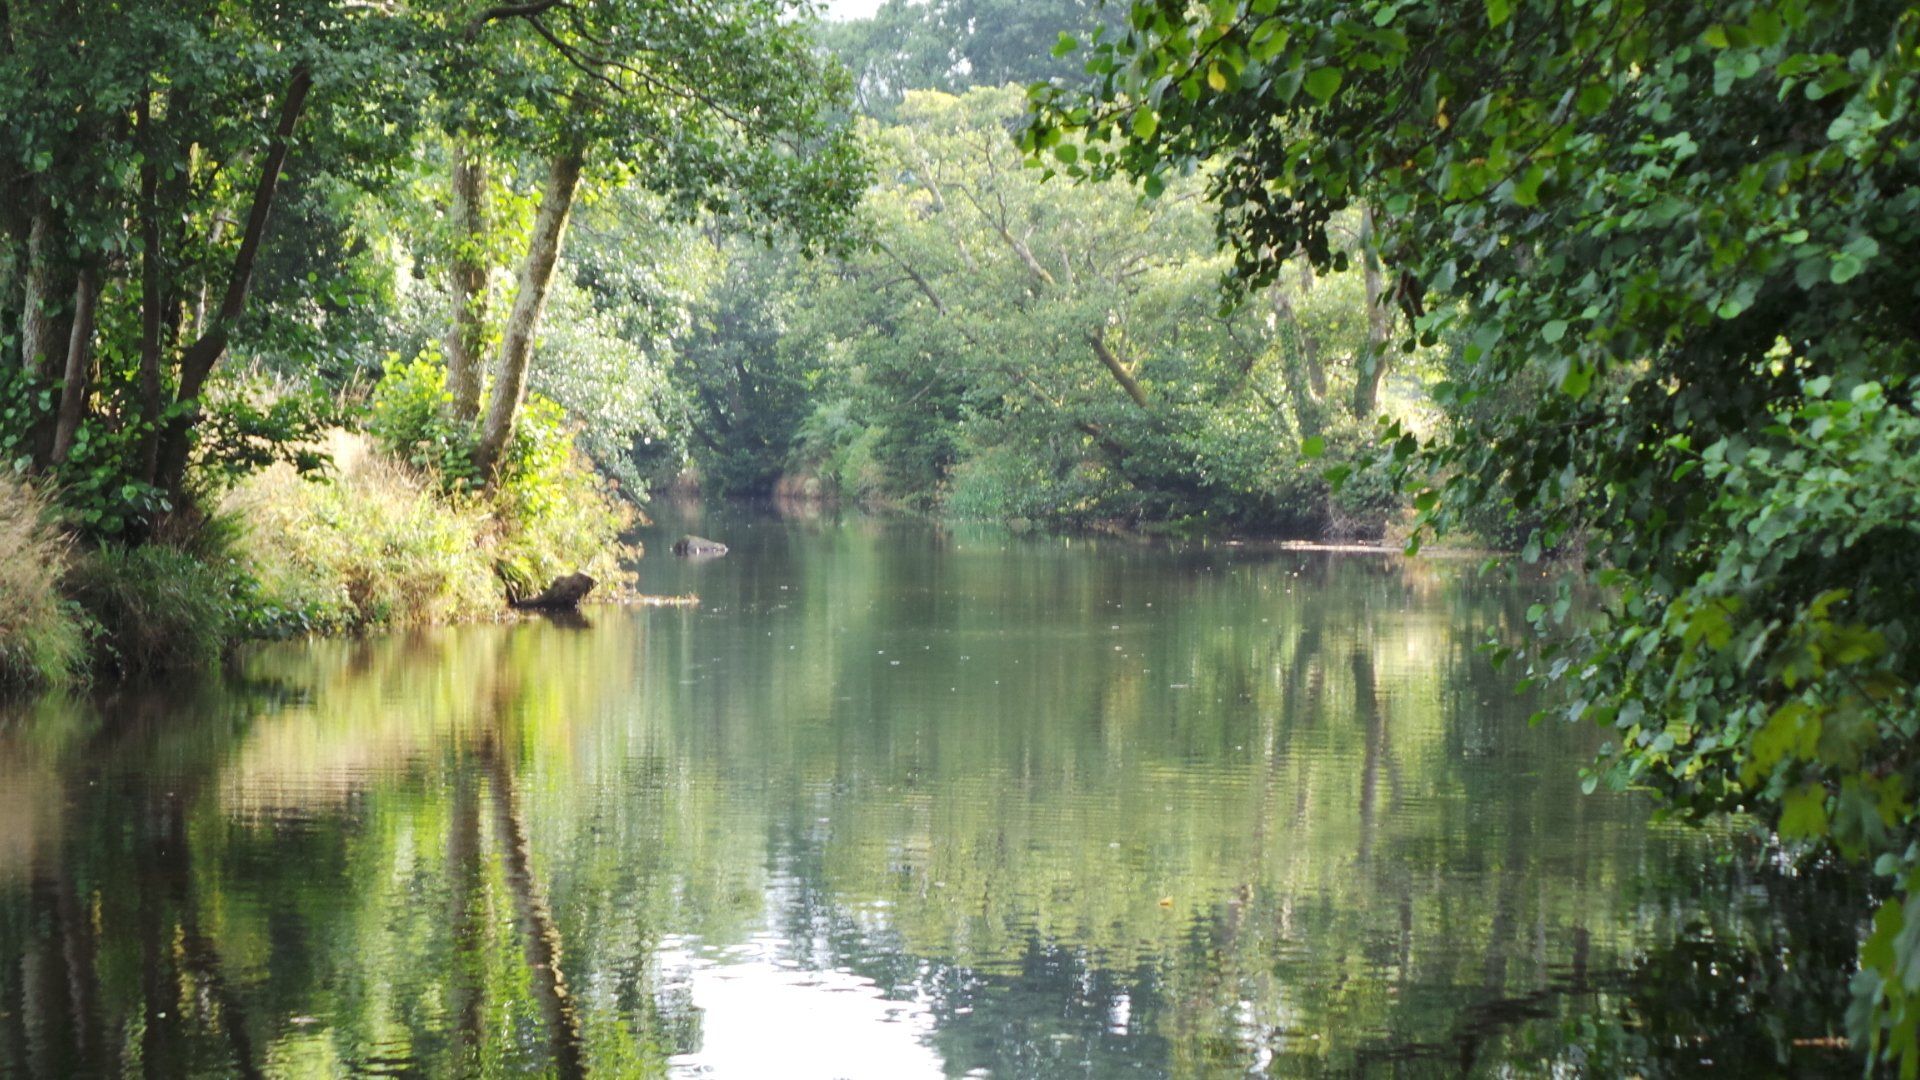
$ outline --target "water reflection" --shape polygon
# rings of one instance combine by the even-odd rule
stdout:
[[[1649,827],[1632,800],[1579,796],[1572,770],[1592,748],[1584,732],[1525,726],[1525,710],[1473,649],[1488,627],[1520,628],[1528,596],[1443,563],[1033,539],[829,517],[703,520],[735,553],[700,565],[650,560],[648,589],[702,594],[700,609],[595,609],[587,626],[535,621],[263,650],[237,677],[93,704],[43,702],[0,727],[0,1075],[454,1075],[943,1076],[1690,1073],[1709,1061],[1745,1074],[1851,1068],[1832,1044],[1854,916],[1735,838]]]

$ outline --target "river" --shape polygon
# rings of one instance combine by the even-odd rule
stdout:
[[[725,508],[649,530],[642,589],[700,596],[697,608],[589,606],[582,616],[257,647],[217,679],[11,707],[0,721],[0,1076],[559,1075],[787,1078],[1532,1075],[1854,1073],[1853,1060],[1830,1047],[1854,942],[1846,917],[1740,830],[1655,823],[1638,796],[1580,791],[1601,733],[1545,722],[1476,648],[1489,634],[1519,635],[1542,583],[1482,579],[1472,561],[1010,534],[829,513],[789,517]],[[729,556],[695,563],[665,555],[681,528],[731,543]]]

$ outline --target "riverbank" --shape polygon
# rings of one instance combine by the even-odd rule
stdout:
[[[567,443],[519,468],[491,492],[449,487],[432,473],[399,460],[360,434],[334,430],[321,448],[332,465],[319,476],[304,476],[279,463],[236,483],[201,514],[176,516],[145,545],[82,545],[62,523],[59,508],[46,494],[14,478],[0,482],[0,542],[11,554],[0,569],[0,689],[26,690],[208,667],[242,641],[504,617],[510,599],[533,594],[558,575],[585,571],[610,591],[623,587],[634,552],[620,541],[634,515]]]

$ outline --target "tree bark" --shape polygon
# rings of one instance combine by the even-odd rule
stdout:
[[[495,372],[495,381],[475,455],[475,469],[491,486],[523,397],[528,367],[545,304],[555,274],[583,164],[583,155],[576,150],[560,153],[553,158],[527,252],[519,273],[514,303],[502,336]]]
[[[84,269],[78,276],[70,338],[68,345],[62,389],[50,455],[51,464],[58,465],[65,461],[71,449],[75,434],[84,415],[92,366],[96,308],[99,290],[96,272]]]
[[[176,401],[185,406],[167,426],[159,446],[155,482],[172,495],[180,494],[191,443],[191,432],[198,419],[198,402],[210,374],[227,349],[234,325],[243,313],[250,282],[263,243],[275,196],[295,128],[304,110],[313,80],[311,69],[303,65],[294,69],[281,105],[276,127],[264,160],[220,307],[211,317],[202,335],[182,352]]]
[[[1361,241],[1364,281],[1369,329],[1367,342],[1356,365],[1356,379],[1351,405],[1352,415],[1357,419],[1370,419],[1377,408],[1379,387],[1384,376],[1388,358],[1387,347],[1391,331],[1391,312],[1387,309],[1382,268],[1379,260],[1371,207],[1363,205],[1361,209]]]
[[[454,247],[451,260],[452,320],[445,347],[447,362],[448,416],[459,423],[472,423],[478,416],[485,344],[488,261],[486,254],[486,202],[487,180],[485,160],[458,137],[453,148],[451,221]]]
[[[1320,352],[1320,343],[1305,323],[1297,321],[1300,337],[1302,359],[1305,365],[1308,384],[1316,400],[1323,402],[1328,401],[1329,391],[1325,362]],[[1302,258],[1300,262],[1300,296],[1304,302],[1318,282],[1310,259]]]

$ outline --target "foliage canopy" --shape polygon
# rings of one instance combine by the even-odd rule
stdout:
[[[1039,89],[1026,147],[1074,176],[1129,175],[1152,192],[1203,163],[1241,283],[1264,282],[1293,251],[1336,263],[1326,224],[1360,200],[1380,209],[1383,256],[1398,274],[1397,298],[1423,340],[1461,339],[1461,375],[1438,390],[1459,421],[1437,441],[1385,430],[1416,482],[1426,525],[1442,529],[1491,504],[1539,516],[1526,557],[1580,537],[1602,593],[1590,615],[1567,596],[1534,612],[1547,644],[1533,655],[1534,672],[1561,684],[1566,715],[1612,725],[1621,745],[1609,780],[1651,788],[1689,815],[1745,808],[1793,840],[1821,841],[1873,865],[1895,892],[1880,908],[1861,953],[1855,1038],[1920,1073],[1920,827],[1913,611],[1916,431],[1912,380],[1920,360],[1919,192],[1913,99],[1920,82],[1920,13],[1906,3],[1761,0],[1704,5],[1643,2],[1227,0],[1213,4],[1134,3],[1125,32],[1100,39],[1088,56],[1088,90]],[[1062,157],[1075,131],[1096,149]],[[1511,393],[1531,379],[1545,392]]]

